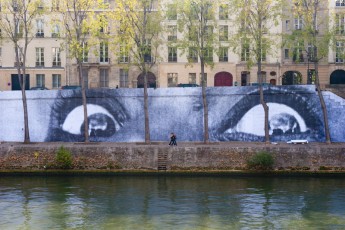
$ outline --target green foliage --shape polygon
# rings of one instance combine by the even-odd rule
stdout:
[[[264,170],[269,170],[273,168],[274,161],[273,156],[269,153],[263,151],[256,154],[249,159],[248,158],[247,165],[249,169]]]
[[[58,149],[56,156],[56,159],[57,167],[63,169],[68,169],[72,167],[72,157],[71,152],[62,146]]]

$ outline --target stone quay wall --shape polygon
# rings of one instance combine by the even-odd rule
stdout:
[[[31,171],[53,169],[56,164],[56,153],[60,146],[63,146],[71,152],[73,161],[72,169],[79,170],[117,170],[126,171],[130,170],[139,171],[158,171],[158,167],[167,171],[189,171],[238,170],[246,170],[247,166],[247,160],[256,153],[264,151],[272,154],[274,158],[274,170],[296,170],[311,171],[328,170],[345,171],[345,143],[338,143],[329,145],[321,143],[311,143],[303,145],[296,145],[281,143],[275,144],[253,143],[213,143],[206,145],[199,143],[177,143],[180,145],[172,147],[167,145],[167,143],[153,143],[149,145],[141,143],[133,143],[129,144],[121,143],[37,143],[28,144],[8,142],[0,144],[0,171],[13,170],[27,170]]]

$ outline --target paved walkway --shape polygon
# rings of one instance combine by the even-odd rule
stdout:
[[[13,146],[20,147],[58,147],[62,145],[66,147],[78,146],[109,147],[132,147],[139,146],[143,147],[147,146],[172,147],[170,148],[183,147],[215,147],[225,148],[223,147],[236,148],[240,148],[271,147],[275,148],[279,147],[298,148],[304,147],[307,148],[316,147],[339,148],[345,148],[345,143],[335,143],[329,144],[318,142],[313,142],[306,144],[289,144],[284,142],[274,143],[252,142],[210,142],[209,144],[205,144],[202,142],[178,142],[176,146],[169,146],[167,141],[165,142],[152,142],[149,144],[142,142],[128,142],[124,143],[114,142],[91,142],[87,143],[81,142],[34,142],[27,144],[22,143],[24,142],[1,142],[0,147],[8,147]]]

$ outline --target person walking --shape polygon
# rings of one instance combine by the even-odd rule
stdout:
[[[170,136],[170,140],[169,145],[176,145],[177,147],[176,139],[176,135],[173,133],[171,133]]]

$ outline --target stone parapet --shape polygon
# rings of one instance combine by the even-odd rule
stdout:
[[[72,169],[85,170],[137,170],[141,171],[154,170],[158,170],[159,163],[158,158],[163,159],[165,161],[165,167],[166,171],[175,171],[182,170],[193,171],[232,170],[245,170],[247,167],[247,160],[255,154],[264,151],[272,154],[274,158],[274,170],[304,170],[308,171],[329,170],[345,171],[345,144],[339,143],[328,145],[321,143],[311,143],[302,145],[295,145],[283,143],[268,144],[260,143],[242,143],[238,142],[222,143],[212,143],[207,145],[200,143],[181,143],[177,146],[172,147],[167,145],[167,143],[154,143],[146,145],[142,143],[92,143],[88,144],[82,143],[39,143],[27,144],[7,142],[0,144],[0,170],[46,170],[53,169],[56,164],[55,158],[58,148],[62,145],[72,153],[73,162]]]

